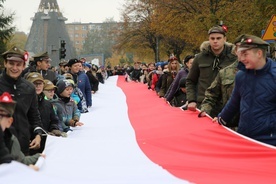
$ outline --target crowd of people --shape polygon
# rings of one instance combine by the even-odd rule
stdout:
[[[71,127],[81,126],[85,124],[80,121],[81,113],[87,113],[92,105],[92,94],[96,93],[99,89],[99,82],[104,83],[105,77],[105,73],[98,67],[86,62],[85,58],[78,59],[74,58],[67,61],[64,60],[59,63],[59,68],[58,72],[50,70],[51,60],[47,52],[37,54],[32,57],[28,67],[25,66],[28,59],[28,53],[15,46],[2,54],[4,61],[4,69],[0,76],[0,122],[1,126],[0,133],[0,163],[8,163],[15,160],[27,165],[37,170],[38,168],[34,165],[40,156],[45,157],[43,153],[48,135],[63,137],[67,137],[69,131],[72,131]]]
[[[208,41],[204,41],[200,47],[200,52],[195,55],[187,55],[184,59],[182,64],[178,59],[172,55],[167,62],[159,63],[151,63],[146,67],[137,61],[133,68],[126,71],[126,81],[133,81],[147,84],[148,89],[155,91],[159,97],[163,99],[169,104],[174,107],[179,107],[183,110],[198,111],[198,118],[209,116],[215,122],[228,127],[237,132],[248,137],[270,145],[276,146],[276,62],[267,55],[269,44],[257,36],[245,34],[237,36],[233,44],[226,41],[226,30],[219,26],[214,26],[208,30]]]
[[[51,61],[47,52],[34,55],[28,67],[26,67],[27,55],[25,51],[15,46],[2,54],[5,68],[0,77],[0,163],[8,163],[12,160],[16,160],[37,169],[34,165],[40,156],[45,157],[42,153],[48,135],[66,137],[72,127],[85,125],[80,121],[81,113],[87,113],[92,105],[92,97],[99,89],[99,83],[104,83],[108,76],[115,75],[124,75],[127,82],[133,81],[144,83],[148,90],[154,91],[160,99],[173,106],[183,110],[198,111],[198,118],[208,116],[220,124],[231,128],[241,134],[267,144],[276,146],[276,62],[267,56],[267,49],[269,44],[258,37],[246,34],[238,35],[233,44],[226,41],[226,30],[219,26],[213,26],[208,32],[208,40],[202,43],[199,54],[193,55],[187,55],[182,62],[172,54],[166,62],[148,63],[135,62],[133,66],[120,67],[116,66],[112,71],[110,67],[99,67],[86,62],[85,58],[78,59],[74,58],[68,61],[62,60],[59,64],[58,72],[49,69]]]

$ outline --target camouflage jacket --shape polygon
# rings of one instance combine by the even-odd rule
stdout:
[[[212,116],[217,116],[217,112],[221,112],[222,108],[227,102],[230,99],[234,85],[235,76],[237,71],[238,71],[237,67],[239,62],[236,60],[234,63],[225,68],[220,70],[214,81],[211,83],[210,87],[207,88],[205,92],[205,97],[201,105],[201,111],[205,111],[208,114]],[[216,111],[215,115],[212,111]]]

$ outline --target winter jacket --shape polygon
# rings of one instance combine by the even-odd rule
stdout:
[[[5,92],[9,92],[17,103],[13,117],[14,121],[11,127],[12,133],[18,138],[21,148],[22,152],[25,154],[29,154],[29,141],[33,138],[38,134],[42,134],[43,132],[41,130],[42,125],[39,111],[38,110],[38,102],[36,93],[34,85],[28,81],[23,78],[18,78],[20,79],[15,80],[7,75],[5,70],[0,78],[0,95]]]
[[[57,77],[58,77],[56,73],[51,70],[37,70],[35,65],[30,65],[30,66],[24,69],[21,76],[25,78],[26,78],[27,75],[31,72],[37,72],[39,73],[44,77],[42,78],[52,81],[55,85],[58,79]]]
[[[233,45],[229,43],[226,43],[222,52],[217,56],[213,53],[210,46],[209,41],[205,42],[204,41],[202,45],[201,46],[201,52],[195,56],[192,66],[187,77],[186,87],[187,89],[187,99],[189,103],[192,102],[197,102],[198,106],[199,107],[205,96],[205,91],[210,85],[215,78],[220,69],[230,65],[231,64],[236,60],[236,56],[232,53],[232,47]],[[213,67],[216,63],[217,61],[218,63],[217,67]]]
[[[58,130],[58,118],[55,113],[52,104],[47,100],[45,100],[45,96],[42,92],[42,94],[38,95],[38,102],[39,112],[40,112],[43,129],[47,131],[47,132],[51,132],[53,130]]]
[[[169,102],[171,101],[178,90],[179,88],[179,82],[181,78],[186,77],[187,77],[189,71],[188,68],[184,68],[178,72],[173,82],[170,86],[165,96],[167,101]]]
[[[89,80],[89,82],[91,87],[91,91],[95,91],[94,92],[98,91],[99,82],[97,78],[93,75],[91,71],[87,71],[86,74]]]
[[[267,59],[265,66],[259,70],[251,70],[245,69],[244,65],[238,69],[241,69],[237,73],[235,79],[235,86],[231,98],[218,116],[220,121],[224,124],[223,122],[228,123],[237,112],[240,112],[240,117],[238,129],[238,132],[244,135],[262,142],[276,146],[276,63],[271,60],[272,59]]]
[[[0,128],[0,165],[4,163],[10,163],[12,160],[12,156],[11,156],[9,151],[6,145],[4,139],[5,141],[3,130],[2,132],[2,128]]]
[[[63,132],[66,132],[70,130],[70,125],[71,127],[70,120],[79,120],[80,118],[80,112],[77,107],[77,106],[74,101],[70,98],[58,97],[59,98],[51,99],[50,101],[53,105],[56,113],[59,119],[59,130]]]
[[[159,96],[162,97],[164,97],[170,86],[173,82],[174,79],[177,74],[176,72],[174,73],[167,71],[165,71],[162,78],[162,83],[161,88],[159,92]]]
[[[142,69],[134,69],[131,73],[130,75],[131,79],[131,80],[139,82],[140,81],[140,77],[142,74]]]
[[[220,70],[217,76],[210,86],[211,87],[208,87],[205,93],[205,97],[202,103],[201,107],[201,111],[205,111],[205,112],[213,117],[217,117],[218,114],[226,104],[229,99],[230,99],[234,86],[234,82],[235,76],[238,70],[237,66],[238,66],[239,63],[237,59],[234,63],[229,66],[225,67],[225,68]],[[238,117],[232,121],[231,126],[232,127],[238,126]]]
[[[82,92],[84,97],[86,101],[86,103],[88,107],[92,106],[92,101],[91,88],[89,80],[87,76],[83,71],[79,71],[77,74],[73,74],[71,73],[73,77],[74,81],[76,85],[81,91]]]
[[[4,134],[5,144],[7,148],[8,148],[9,152],[13,159],[26,165],[35,164],[40,156],[40,153],[34,154],[36,155],[29,156],[25,156],[21,150],[19,142],[17,138],[11,133],[9,129],[6,129],[4,132],[5,136]]]

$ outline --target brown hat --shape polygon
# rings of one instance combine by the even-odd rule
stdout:
[[[42,75],[40,73],[34,72],[30,72],[32,73],[27,74],[26,79],[32,83],[34,83],[36,81],[42,81],[44,84],[44,79]]]
[[[3,53],[2,52],[2,56],[5,60],[10,61],[15,61],[24,62],[28,60],[28,52],[21,49],[15,46],[13,47],[7,51]]]
[[[61,60],[59,64],[59,66],[64,66],[69,62],[65,60]]]
[[[33,56],[35,62],[39,61],[48,60],[46,61],[51,61],[50,56],[49,58],[48,52],[42,52],[44,53],[40,53]]]
[[[49,80],[45,79],[44,82],[45,86],[44,84],[44,90],[48,90],[55,89],[58,87],[56,86]]]
[[[73,79],[73,77],[71,73],[64,73],[63,75],[65,79]]]
[[[215,33],[223,34],[225,36],[226,35],[226,31],[220,26],[215,26],[211,28],[210,28],[208,32],[208,35]]]
[[[259,37],[252,35],[246,35],[242,38],[240,43],[241,43],[239,47],[238,52],[251,49],[253,48],[268,49],[266,48],[270,45],[268,43],[263,40]]]
[[[8,92],[4,92],[0,97],[0,115],[5,116],[11,117],[13,114],[15,109],[16,103],[17,102],[13,101],[11,96]]]

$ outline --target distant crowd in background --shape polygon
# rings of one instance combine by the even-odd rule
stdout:
[[[275,146],[276,144],[276,66],[275,57],[270,56],[268,53],[269,44],[257,36],[245,34],[239,35],[232,44],[226,41],[226,31],[220,26],[214,26],[208,32],[209,40],[202,43],[200,47],[200,53],[193,55],[187,55],[181,63],[173,54],[166,62],[151,63],[147,64],[135,61],[134,66],[127,67],[125,71],[125,80],[144,83],[150,90],[155,91],[158,96],[171,106],[180,108],[184,110],[198,111],[198,118],[202,117],[209,116],[213,121],[225,126],[241,134],[264,143]]]
[[[239,133],[256,140],[275,146],[276,142],[276,62],[267,56],[268,43],[256,36],[244,34],[238,36],[233,44],[226,41],[226,30],[219,26],[213,26],[208,32],[208,40],[201,44],[199,53],[195,55],[186,55],[182,62],[172,54],[167,61],[154,63],[135,62],[133,66],[127,65],[122,67],[118,65],[113,68],[94,65],[87,62],[85,58],[65,60],[60,61],[58,71],[51,67],[51,59],[47,52],[37,54],[32,57],[28,66],[26,66],[27,52],[15,46],[3,53],[5,69],[0,76],[0,163],[8,163],[15,159],[37,170],[34,165],[40,156],[45,157],[42,153],[44,149],[47,135],[66,137],[73,127],[85,125],[80,120],[81,114],[89,112],[92,106],[92,95],[99,91],[99,83],[104,84],[108,77],[115,75],[124,75],[126,82],[139,82],[144,84],[147,89],[153,91],[161,99],[172,106],[185,110],[198,111],[198,117],[210,116],[213,121],[230,128]]]

